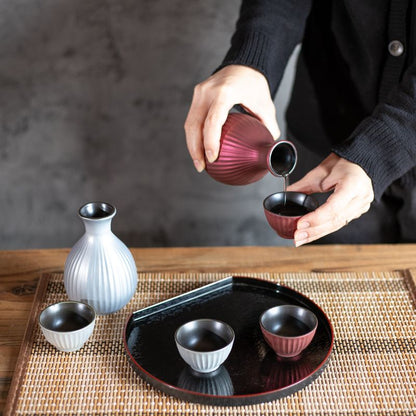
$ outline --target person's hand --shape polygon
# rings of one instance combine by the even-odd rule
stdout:
[[[271,97],[268,83],[263,74],[249,67],[238,65],[231,65],[225,67],[195,87],[192,101],[188,115],[185,122],[185,131],[188,150],[193,160],[196,169],[200,173],[205,167],[205,157],[211,163],[217,159],[219,151],[222,126],[225,122],[229,112],[234,105],[239,104],[256,117],[267,127],[276,140],[280,134],[276,119],[275,108]]]
[[[323,205],[314,211],[302,217],[298,223],[294,238],[296,247],[311,242],[336,231],[369,210],[370,205],[374,198],[372,181],[361,167],[336,155],[331,153],[324,161],[297,182],[288,187],[288,191],[302,192],[307,194],[334,191]]]

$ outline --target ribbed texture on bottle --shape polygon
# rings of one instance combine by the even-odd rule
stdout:
[[[87,233],[74,245],[66,261],[64,271],[64,280],[65,288],[70,299],[86,302],[92,306],[98,314],[107,314],[115,312],[127,304],[134,294],[137,283],[137,273],[134,260],[130,250],[109,230],[107,233],[92,236]]]
[[[267,157],[268,151],[275,143],[268,129],[259,121],[255,118],[248,115],[235,113],[229,115],[226,122],[223,127],[222,131],[219,158],[213,163],[207,163],[206,170],[209,175],[216,180],[222,183],[230,185],[245,185],[259,180],[268,172]]]

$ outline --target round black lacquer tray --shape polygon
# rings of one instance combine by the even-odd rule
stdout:
[[[326,366],[333,347],[333,331],[331,323],[320,307],[302,294],[287,287],[262,280],[243,277],[230,277],[184,294],[133,313],[127,322],[124,333],[124,343],[128,359],[135,371],[145,380],[156,388],[170,395],[192,402],[215,405],[243,405],[260,403],[281,398],[300,390],[317,378]],[[194,373],[182,359],[177,350],[174,339],[174,332],[182,323],[201,318],[209,318],[218,319],[228,323],[235,330],[235,340],[232,351],[223,365],[214,373],[202,376]],[[264,341],[259,325],[259,318],[262,312],[269,308],[281,304],[291,304],[300,305],[313,311],[318,318],[318,328],[310,345],[297,357],[290,359],[279,358]]]

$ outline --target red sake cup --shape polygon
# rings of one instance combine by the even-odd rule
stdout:
[[[315,210],[319,205],[315,198],[310,195],[298,192],[279,192],[270,195],[264,199],[263,206],[266,218],[269,224],[276,232],[281,237],[287,239],[293,239],[297,226],[298,220],[304,215]]]
[[[311,342],[316,332],[318,324],[318,320],[315,314],[310,310],[300,306],[294,305],[280,305],[267,310],[260,316],[260,327],[265,340],[278,356],[283,357],[294,357],[300,354]]]

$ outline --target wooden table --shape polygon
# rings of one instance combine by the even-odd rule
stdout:
[[[216,247],[194,248],[164,248],[132,249],[138,270],[142,272],[162,271],[195,272],[222,272],[244,270],[245,272],[322,271],[383,271],[411,268],[416,268],[416,245],[355,245],[307,246],[298,248],[286,247]],[[0,414],[4,407],[17,359],[38,280],[41,274],[46,271],[62,271],[69,249],[45,249],[44,250],[0,251]]]

